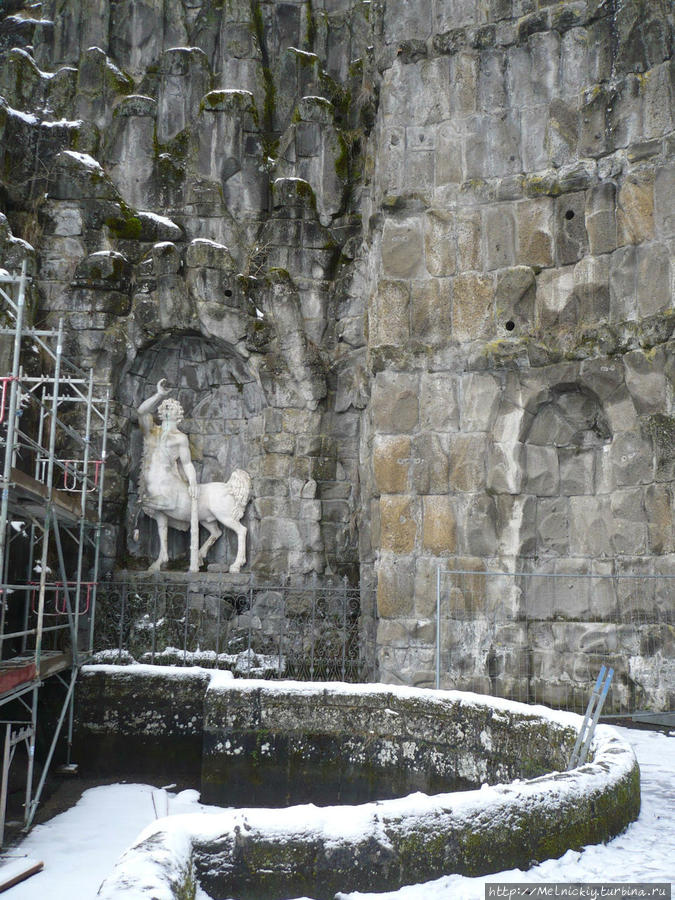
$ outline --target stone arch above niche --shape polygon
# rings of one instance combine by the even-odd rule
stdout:
[[[129,420],[128,497],[126,520],[126,542],[129,555],[139,560],[155,556],[159,549],[155,524],[142,513],[138,514],[139,542],[132,541],[137,516],[138,480],[142,450],[142,438],[135,419],[135,411],[143,400],[152,395],[159,380],[164,377],[174,389],[172,394],[183,406],[186,415],[180,427],[189,435],[192,455],[199,481],[226,481],[235,467],[251,470],[260,443],[252,439],[260,430],[260,416],[266,404],[261,390],[247,364],[223,343],[207,339],[197,334],[166,334],[140,351],[119,380],[118,398]],[[227,531],[208,555],[209,562],[231,562],[236,552],[236,537]],[[169,553],[171,559],[188,553],[188,535],[169,529]],[[249,547],[255,542],[258,529],[250,504],[243,520],[249,531]]]

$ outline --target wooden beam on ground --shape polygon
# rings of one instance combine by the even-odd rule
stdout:
[[[41,871],[44,867],[44,862],[27,857],[13,861],[4,865],[0,869],[0,892],[4,892],[20,882]]]

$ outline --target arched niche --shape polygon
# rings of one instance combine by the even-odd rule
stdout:
[[[142,453],[142,440],[135,413],[141,402],[153,394],[160,379],[165,378],[174,389],[171,395],[182,403],[185,415],[180,427],[189,437],[192,456],[199,482],[226,481],[234,468],[240,467],[250,471],[259,443],[252,438],[259,430],[259,417],[265,405],[263,394],[247,364],[223,343],[205,339],[199,334],[167,334],[140,351],[119,380],[118,398],[129,421],[129,450],[126,471],[128,479],[128,499],[126,517],[126,548],[133,562],[156,558],[159,547],[155,523],[141,512],[138,506],[138,483]],[[208,562],[230,563],[236,554],[236,535],[226,530],[224,535],[208,554]],[[171,560],[188,554],[189,540],[188,534],[169,529],[169,553]],[[249,531],[249,548],[256,538],[257,526],[250,503],[243,520]],[[133,536],[136,526],[139,530],[139,541],[134,541]]]
[[[612,441],[612,432],[600,399],[588,387],[575,383],[556,384],[533,404],[524,420],[521,432],[523,477],[521,492],[528,502],[528,507],[522,520],[519,550],[520,557],[532,557],[540,561],[549,558],[572,557],[581,555],[577,538],[573,531],[575,520],[570,508],[575,503],[574,498],[589,497],[606,492],[603,459],[605,449]]]

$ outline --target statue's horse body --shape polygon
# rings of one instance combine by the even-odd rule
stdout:
[[[157,522],[161,553],[150,567],[150,571],[158,571],[163,563],[168,562],[167,527],[185,531],[190,530],[193,513],[192,499],[187,481],[179,467],[181,443],[188,441],[185,435],[177,431],[163,433],[161,428],[155,427],[147,435],[144,447],[140,499],[140,505],[144,513]],[[198,551],[199,565],[203,563],[208,551],[221,535],[221,525],[235,532],[238,539],[237,554],[229,572],[239,572],[245,561],[247,529],[241,522],[250,494],[251,478],[243,469],[235,469],[227,482],[211,482],[198,484],[196,500],[198,521],[210,533]]]

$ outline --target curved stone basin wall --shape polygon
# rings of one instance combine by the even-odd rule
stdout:
[[[515,711],[468,703],[468,695],[397,691],[372,685],[334,685],[280,682],[237,681],[231,686],[209,688],[205,706],[202,770],[202,800],[223,805],[282,806],[295,802],[352,802],[399,797],[418,789],[429,793],[446,792],[541,775],[564,767],[575,733],[568,727]]]
[[[639,770],[632,750],[610,727],[598,727],[589,764],[570,772],[561,771],[581,720],[578,716],[475,695],[375,685],[313,684],[226,680],[221,673],[166,668],[97,666],[85,668],[81,688],[80,736],[113,734],[117,724],[128,736],[165,734],[168,745],[174,735],[203,731],[203,772],[243,753],[242,735],[279,735],[332,734],[336,743],[363,753],[369,743],[362,730],[366,724],[382,768],[409,764],[413,758],[439,772],[463,772],[473,780],[517,777],[513,783],[485,784],[478,790],[406,797],[346,807],[297,806],[284,809],[239,809],[208,816],[178,816],[156,821],[141,834],[100,889],[102,900],[158,896],[186,897],[196,878],[212,897],[270,900],[305,894],[322,900],[344,890],[386,890],[455,872],[472,875],[498,871],[564,853],[568,848],[606,840],[623,830],[639,813]],[[517,775],[529,767],[547,767],[548,773],[524,781]],[[148,708],[146,716],[134,716],[133,699],[143,698]],[[92,715],[104,696],[108,706],[97,722]],[[200,723],[195,700],[202,691],[204,718]],[[109,707],[114,696],[122,706],[116,710]],[[161,709],[151,709],[156,698]]]

